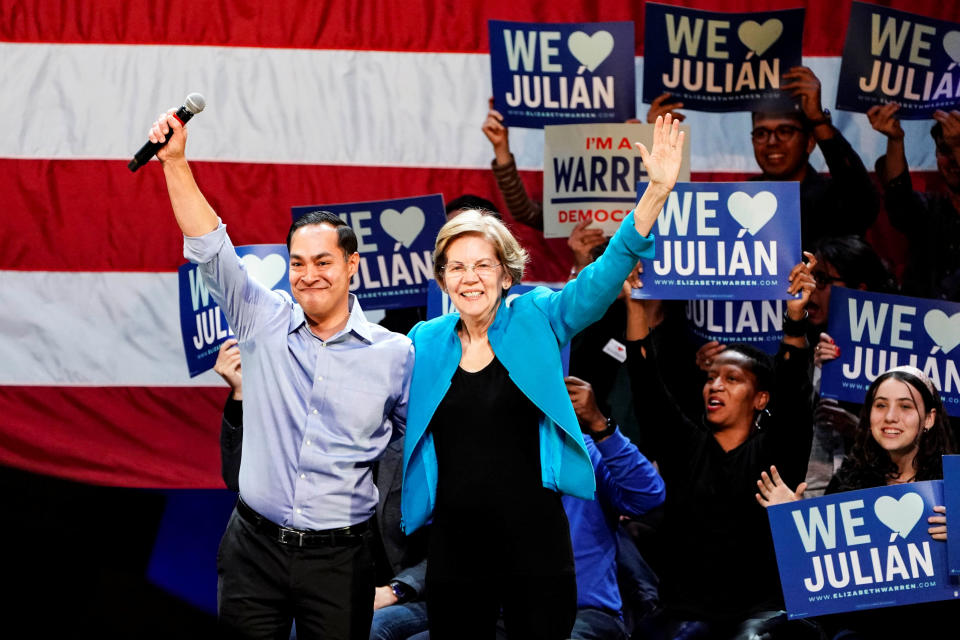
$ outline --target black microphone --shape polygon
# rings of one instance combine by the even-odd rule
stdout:
[[[192,93],[186,97],[184,105],[179,108],[173,115],[184,125],[195,115],[201,112],[205,107],[205,98],[200,94],[196,93]],[[169,137],[162,142],[153,142],[149,141],[140,148],[128,165],[131,172],[135,172],[142,166],[148,162],[168,141]]]

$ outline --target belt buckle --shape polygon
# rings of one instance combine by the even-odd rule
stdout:
[[[299,547],[302,547],[304,542],[304,532],[286,528],[280,528],[279,533],[279,541],[283,544],[289,544],[291,545],[295,544]]]

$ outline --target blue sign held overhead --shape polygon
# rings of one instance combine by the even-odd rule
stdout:
[[[688,331],[694,338],[697,345],[715,341],[725,344],[736,342],[750,344],[774,356],[778,351],[783,338],[782,327],[782,319],[786,308],[784,300],[765,300],[761,301],[741,300],[689,300],[686,304],[686,315]]]
[[[662,93],[669,93],[688,109],[713,112],[748,111],[764,108],[790,109],[795,106],[790,94],[781,90],[782,74],[801,63],[804,9],[796,9],[742,13],[713,12],[648,2],[645,7],[643,102],[650,103]]]
[[[797,618],[949,599],[960,600],[960,582],[948,575],[946,544],[933,539],[928,532],[927,517],[936,515],[932,507],[944,504],[944,482],[939,480],[901,484],[841,493],[773,506],[767,509],[777,557],[784,597],[789,617]]]
[[[504,117],[504,125],[539,129],[548,124],[571,124],[591,122],[622,122],[635,116],[634,22],[572,23],[555,24],[510,22],[489,20],[491,74],[495,107]]]
[[[188,368],[191,378],[212,368],[215,363],[220,344],[233,334],[222,311],[210,295],[201,277],[196,264],[188,263],[181,266],[178,271],[179,304],[181,331]],[[290,295],[289,276],[289,256],[285,245],[278,244],[235,246],[237,255],[241,258],[244,266],[257,282],[269,289],[283,291]]]
[[[866,3],[852,2],[838,83],[837,108],[862,113],[874,106],[892,102],[899,103],[898,117],[902,119],[929,119],[936,110],[951,110],[960,107],[960,23],[944,21]]]
[[[427,284],[433,277],[432,255],[437,234],[446,221],[442,195],[436,194],[416,197],[364,202],[292,207],[293,220],[315,210],[326,210],[339,215],[356,233],[360,258],[359,268],[350,285],[350,291],[355,294],[364,310],[405,308],[424,305],[426,298]]]
[[[633,297],[655,299],[783,300],[788,298],[789,272],[801,260],[799,184],[794,182],[745,182],[741,183],[677,183],[652,229],[656,239],[656,258],[643,261],[643,288],[633,290]],[[645,190],[648,183],[641,182],[637,184],[638,198]]]
[[[960,416],[960,371],[958,365],[960,350],[960,303],[867,292],[834,286],[831,291],[827,332],[840,348],[840,357],[822,365],[821,396],[861,403],[871,382],[888,369],[903,365],[915,366],[928,375],[939,390],[948,415]]]

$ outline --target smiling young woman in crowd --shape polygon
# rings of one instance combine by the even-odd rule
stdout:
[[[946,415],[940,395],[930,378],[916,367],[902,366],[887,371],[876,378],[867,391],[850,454],[828,485],[827,494],[832,493],[942,478],[942,455],[952,453],[954,449]],[[914,633],[917,620],[922,619],[933,628],[944,628],[952,620],[955,624],[956,602],[940,602],[826,616],[819,620],[830,636],[845,639],[900,637]],[[794,492],[780,476],[775,467],[763,473],[757,483],[756,500],[764,507],[802,499],[806,483],[801,483]],[[934,514],[928,514],[929,533],[934,540],[947,541],[945,507],[936,505]]]

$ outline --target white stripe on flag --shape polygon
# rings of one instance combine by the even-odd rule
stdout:
[[[0,348],[0,385],[145,386],[214,386],[224,384],[212,370],[193,379],[189,377],[179,328],[177,273],[138,273],[36,272],[2,271],[0,277],[5,284],[0,289]]]
[[[0,43],[0,77],[4,77],[4,91],[0,93],[0,110],[13,125],[0,130],[0,157],[80,159],[85,158],[128,159],[145,140],[147,127],[163,108],[180,105],[187,93],[198,91],[207,97],[208,107],[192,127],[190,158],[226,161],[373,166],[487,168],[493,152],[480,130],[490,92],[489,56],[476,54],[276,49],[236,47],[20,44]],[[694,172],[756,172],[748,132],[751,123],[745,113],[717,114],[686,112],[692,130],[691,167]],[[869,167],[884,150],[885,140],[871,129],[864,114],[836,113],[834,120]],[[910,166],[916,170],[936,169],[927,121],[905,122]],[[521,168],[542,168],[542,131],[512,129],[511,144]],[[824,106],[834,105],[840,60],[836,57],[805,58],[822,80]],[[642,86],[642,58],[637,59],[638,87]],[[823,160],[816,152],[813,164],[823,170]],[[647,113],[638,98],[638,114]]]

